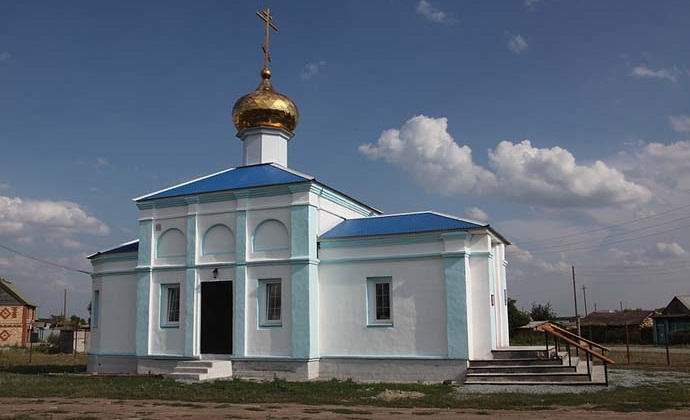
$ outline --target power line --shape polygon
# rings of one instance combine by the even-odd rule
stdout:
[[[690,215],[686,216],[651,225],[629,230],[624,232],[616,233],[611,233],[609,237],[605,238],[606,240],[610,239],[614,239],[629,235],[633,233],[639,232],[670,224],[675,222],[682,221],[690,219]],[[570,246],[591,241],[588,237],[587,239],[579,240],[562,244],[546,245],[540,245],[533,248],[528,248],[531,250],[538,250],[548,248],[557,248],[570,247]]]
[[[519,244],[522,244],[540,242],[549,242],[555,240],[561,240],[565,238],[583,235],[586,234],[610,229],[616,227],[640,222],[640,221],[652,219],[680,210],[690,208],[690,203],[676,208],[669,209],[659,213],[652,215],[637,218],[626,221],[584,231],[581,232],[538,239],[524,241]]]
[[[587,250],[591,250],[611,245],[645,238],[657,235],[676,231],[682,228],[690,227],[690,224],[675,227],[664,231],[656,232],[632,238],[629,238],[612,241],[606,241],[594,246],[570,248],[536,252],[530,254],[537,255],[543,255],[557,253],[564,253],[576,251]]]
[[[70,267],[57,263],[32,256],[10,247],[5,245],[0,244],[0,248],[25,258],[44,264],[53,266],[68,271],[89,275],[93,274],[90,272]]]

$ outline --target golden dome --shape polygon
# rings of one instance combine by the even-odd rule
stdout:
[[[299,117],[299,113],[296,105],[290,98],[275,91],[270,82],[271,74],[270,70],[265,66],[261,73],[262,80],[256,90],[238,99],[233,107],[232,114],[234,124],[238,132],[250,128],[264,127],[280,129],[293,133],[297,125]]]

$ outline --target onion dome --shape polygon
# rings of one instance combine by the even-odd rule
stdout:
[[[264,67],[261,73],[262,80],[256,90],[238,99],[233,107],[232,116],[235,127],[240,132],[246,129],[263,127],[268,128],[282,129],[292,134],[297,126],[299,114],[296,104],[287,96],[274,91],[270,80],[271,72],[268,67]]]

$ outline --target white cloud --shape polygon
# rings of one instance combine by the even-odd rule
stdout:
[[[11,185],[8,183],[0,182],[0,191],[2,190],[6,190],[11,188]]]
[[[677,69],[667,69],[663,68],[656,70],[652,69],[645,65],[640,65],[633,68],[631,72],[631,76],[639,78],[653,78],[671,81],[671,82],[676,83],[678,77],[678,73]]]
[[[453,23],[455,19],[445,12],[432,5],[429,1],[425,0],[421,0],[418,4],[416,9],[416,13],[424,17],[430,21],[438,23]]]
[[[655,142],[643,144],[631,154],[624,153],[620,155],[617,164],[623,168],[628,173],[650,184],[657,189],[662,185],[677,191],[690,192],[690,139],[667,144]]]
[[[74,233],[84,233],[104,235],[110,232],[108,226],[98,219],[90,215],[76,203],[65,201],[31,200],[26,200],[16,197],[0,196],[0,234],[20,234],[32,229],[37,229],[39,234],[46,236],[67,238]]]
[[[489,215],[483,210],[477,207],[471,207],[464,210],[467,217],[476,221],[484,223],[488,222],[489,218]]]
[[[12,56],[9,52],[5,51],[4,52],[0,52],[0,63],[5,62],[7,62],[11,60]]]
[[[323,68],[326,64],[326,62],[322,60],[322,61],[307,63],[304,68],[301,76],[303,80],[310,80],[314,77],[320,74]]]
[[[572,154],[561,147],[537,149],[527,140],[515,144],[504,140],[493,150],[489,150],[489,159],[493,172],[474,163],[470,146],[457,144],[447,130],[447,118],[432,118],[420,115],[409,119],[399,130],[391,129],[383,131],[376,144],[364,144],[359,147],[359,151],[370,159],[382,160],[403,168],[425,187],[447,195],[462,193],[473,193],[509,198],[535,206],[558,207],[601,207],[644,203],[650,199],[650,192],[644,187],[626,180],[622,172],[598,161],[590,165],[578,164]]]
[[[528,9],[533,10],[540,1],[541,0],[525,0],[524,4]]]
[[[687,254],[685,249],[680,245],[676,242],[669,243],[663,242],[657,242],[656,245],[656,250],[658,254],[664,256],[677,257],[681,257]]]
[[[522,35],[516,34],[517,35],[508,34],[509,38],[507,43],[509,50],[515,54],[519,54],[523,52],[527,49],[529,45],[526,40]]]
[[[669,116],[669,122],[672,129],[677,132],[690,132],[690,116],[686,115],[678,115],[674,116]]]
[[[650,191],[642,186],[626,180],[624,174],[601,161],[597,161],[589,165],[578,164],[574,156],[567,150],[558,146],[551,148],[535,148],[528,139],[518,143],[503,141],[493,150],[488,151],[490,162],[499,180],[502,192],[517,201],[554,207],[586,207],[593,208],[615,205],[638,204],[647,202],[651,197]]]
[[[95,161],[94,163],[94,167],[99,168],[109,167],[112,166],[110,162],[106,159],[102,157],[98,157]]]
[[[434,118],[418,115],[406,121],[400,129],[391,129],[383,131],[376,144],[364,144],[359,146],[359,151],[371,160],[382,160],[402,167],[413,175],[424,186],[446,195],[479,191],[495,188],[496,179],[493,173],[473,163],[471,147],[458,145],[447,131],[447,118]]]

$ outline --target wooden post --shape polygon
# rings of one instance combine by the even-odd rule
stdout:
[[[669,334],[670,335],[668,323],[668,319],[664,319],[665,333],[665,338],[666,338],[665,342],[666,350],[667,366],[671,367],[670,354],[669,346],[670,338]]]
[[[626,322],[625,325],[626,346],[626,350],[627,364],[630,365],[630,339],[628,326],[628,322]]]

